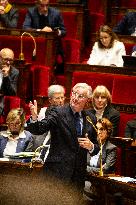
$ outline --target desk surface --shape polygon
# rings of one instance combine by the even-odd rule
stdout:
[[[113,202],[115,199],[115,195],[116,193],[120,193],[122,198],[124,202],[123,204],[126,205],[135,205],[136,203],[136,184],[128,183],[117,181],[113,179],[108,178],[108,176],[104,176],[102,177],[98,176],[94,176],[90,175],[89,178],[92,184],[95,188],[96,193],[94,194],[104,202],[100,205],[111,205],[117,204]]]

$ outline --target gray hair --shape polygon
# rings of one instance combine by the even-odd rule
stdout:
[[[78,88],[79,87],[87,90],[87,97],[90,98],[92,97],[92,87],[86,83],[77,83],[73,88],[72,90]]]
[[[64,93],[65,95],[65,88],[63,86],[59,85],[51,85],[48,89],[48,97],[51,98],[53,97],[54,93]]]

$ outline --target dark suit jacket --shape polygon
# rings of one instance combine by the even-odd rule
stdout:
[[[3,77],[2,83],[1,87],[0,92],[1,93],[6,96],[13,96],[17,94],[17,86],[19,74],[19,70],[18,70],[14,67],[12,65],[10,71],[9,76],[5,77]]]
[[[18,152],[22,152],[25,151],[26,148],[28,144],[31,139],[32,135],[30,132],[26,131],[25,132],[26,138],[21,138],[19,139],[17,145],[16,150],[17,154]],[[3,153],[5,148],[8,141],[8,137],[4,137],[3,135],[0,135],[0,157],[2,158],[3,157]]]
[[[135,118],[132,120],[128,121],[125,129],[125,137],[130,137],[134,139],[135,141],[136,139],[136,118]]]
[[[62,17],[60,13],[57,9],[49,7],[48,10],[48,22],[50,24],[46,26],[50,26],[54,31],[54,28],[60,27],[59,28],[61,32],[61,36],[64,36],[66,34],[66,30],[64,25]],[[37,7],[33,7],[28,9],[28,14],[27,12],[25,20],[23,24],[23,29],[41,29],[40,26],[40,15],[39,15]]]
[[[107,140],[104,145],[102,151],[102,160],[103,168],[103,172],[107,174],[107,173],[111,173],[115,172],[115,165],[117,154],[117,147],[111,143],[109,142],[111,141]],[[95,167],[91,167],[90,164],[88,164],[87,169],[87,171],[92,173],[95,172],[99,172],[100,170],[100,156],[97,163],[97,166]],[[91,158],[92,155],[93,157],[96,153],[94,149],[94,151],[90,156],[88,153],[88,157],[87,161],[89,162]]]
[[[66,105],[61,107],[57,107],[51,110],[51,111],[45,119],[40,122],[30,123],[28,126],[29,131],[33,133],[34,134],[41,134],[49,130],[50,130],[51,134],[51,138],[50,151],[45,164],[45,172],[51,174],[52,174],[62,179],[65,179],[69,181],[74,180],[75,180],[83,185],[86,171],[87,159],[87,150],[79,147],[77,136],[77,134],[75,126],[74,115],[69,105]],[[93,141],[91,142],[97,143],[96,134],[94,129],[91,124],[87,121],[86,120],[86,111],[82,112],[83,120],[83,136],[87,133],[88,133],[88,137]],[[89,115],[95,125],[96,121],[95,116],[90,113],[89,114]]]
[[[0,16],[0,21],[3,27],[10,28],[16,28],[17,26],[19,15],[18,10],[12,7],[10,11],[8,13],[2,14]]]
[[[136,12],[129,12],[129,13],[125,15],[121,21],[113,28],[113,31],[118,34],[125,35],[130,35],[135,32],[136,24]]]
[[[120,115],[119,111],[118,111],[111,106],[107,106],[105,109],[102,117],[105,118],[109,119],[109,120],[113,125],[113,131],[112,136],[118,136],[118,132],[120,119]],[[96,111],[93,109],[89,111],[91,111],[95,116]]]

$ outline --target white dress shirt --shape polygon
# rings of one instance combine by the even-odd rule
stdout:
[[[93,47],[92,52],[91,52],[89,60],[88,59],[87,64],[92,65],[101,65],[105,66],[116,65],[118,67],[123,67],[124,61],[123,63],[122,55],[126,55],[125,47],[123,43],[124,42],[121,42],[116,40],[115,39],[114,44],[112,48],[106,48],[108,49],[103,48],[99,48],[98,46],[98,42],[95,42],[94,46]]]

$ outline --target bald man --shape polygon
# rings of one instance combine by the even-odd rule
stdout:
[[[3,96],[15,96],[17,93],[17,83],[19,75],[19,71],[14,67],[13,68],[12,64],[14,60],[14,53],[11,49],[7,48],[3,48],[0,52],[0,114],[4,113],[3,112]]]

